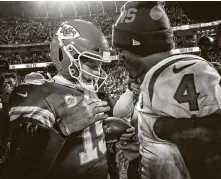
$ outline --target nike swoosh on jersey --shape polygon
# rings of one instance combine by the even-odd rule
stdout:
[[[27,91],[26,93],[15,93],[18,95],[23,97],[27,97],[28,95]]]
[[[173,70],[174,73],[178,73],[187,68],[195,64],[196,62],[189,64],[183,66],[179,68],[176,68],[176,65],[174,65]]]

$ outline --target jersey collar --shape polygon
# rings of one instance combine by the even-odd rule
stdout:
[[[75,83],[77,84],[73,83],[62,76],[62,75],[59,74],[53,77],[53,78],[56,84],[57,83],[58,84],[67,86],[71,88],[79,89],[83,88],[79,85],[81,84]]]

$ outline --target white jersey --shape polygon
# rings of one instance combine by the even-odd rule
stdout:
[[[138,113],[138,125],[140,145],[140,152],[144,161],[152,161],[156,165],[164,163],[170,163],[178,167],[173,166],[178,170],[171,170],[172,174],[170,175],[176,178],[188,178],[188,172],[178,149],[176,145],[162,139],[158,138],[154,131],[153,127],[158,117],[170,116],[177,118],[190,118],[194,115],[198,117],[206,116],[211,114],[220,112],[221,98],[220,76],[216,70],[207,61],[200,57],[193,55],[176,55],[163,60],[148,71],[141,86],[141,91],[137,107]],[[181,174],[186,172],[185,177]],[[184,172],[178,171],[180,170],[185,170]]]

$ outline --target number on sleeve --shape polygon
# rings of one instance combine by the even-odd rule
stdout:
[[[197,111],[199,110],[198,101],[199,100],[197,100],[200,93],[197,93],[196,90],[194,79],[194,75],[192,74],[188,74],[184,75],[178,87],[174,96],[174,97],[178,103],[189,103],[189,107],[190,111]]]

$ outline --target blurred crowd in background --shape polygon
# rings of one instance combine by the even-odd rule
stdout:
[[[0,18],[0,32],[1,30],[0,39],[0,44],[23,44],[42,43],[46,43],[50,42],[53,33],[62,21],[68,20],[70,19],[61,19],[63,18],[55,19],[32,18],[28,18],[22,17],[24,18],[7,17],[9,18]],[[98,26],[104,33],[107,37],[111,37],[111,25],[115,22],[117,17],[118,17],[119,13],[107,13],[105,14],[101,14],[89,16],[81,17],[80,18],[91,22]],[[172,26],[179,26],[188,24],[196,22],[190,20],[182,11],[178,4],[174,2],[173,3],[167,2],[164,6],[169,16]]]
[[[0,18],[0,45],[11,44],[26,44],[45,43],[49,43],[52,37],[52,35],[61,22],[69,19],[53,19],[31,18],[19,17],[21,18],[10,17],[5,18]],[[122,62],[115,62],[105,68],[109,76],[106,82],[105,87],[106,92],[112,95],[113,99],[116,101],[119,97],[125,90],[127,85],[128,75],[126,70]],[[32,63],[47,62],[51,61],[50,56],[48,52],[37,52],[33,53],[17,52],[10,53],[0,53],[0,60],[6,60],[10,64],[17,64]],[[108,13],[102,14],[82,17],[79,18],[90,21],[99,27],[105,34],[110,41],[111,37],[111,25],[115,23],[117,16],[118,18],[119,13]],[[172,26],[179,26],[188,24],[197,23],[186,16],[183,12],[178,3],[174,2],[167,2],[164,7],[169,16]],[[5,88],[11,89],[15,85],[21,81],[22,77],[22,73],[12,72],[7,72],[5,76],[9,81],[13,79],[16,83],[8,83],[8,80],[5,80]],[[192,37],[176,37],[176,48],[197,46],[196,42]],[[212,59],[220,60],[219,54],[212,53],[211,56]]]

